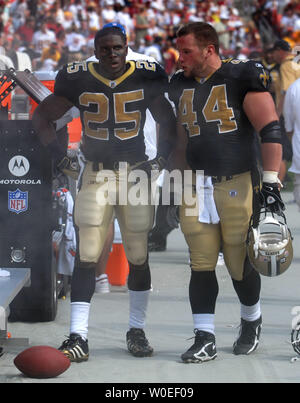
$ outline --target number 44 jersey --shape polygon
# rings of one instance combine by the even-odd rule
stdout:
[[[254,154],[254,130],[243,110],[243,101],[248,91],[263,92],[268,91],[269,78],[260,63],[253,61],[228,60],[222,61],[222,66],[210,76],[203,79],[193,78],[185,78],[182,70],[175,73],[171,79],[169,89],[169,97],[175,103],[178,117],[187,133],[188,141],[186,153],[188,163],[193,170],[203,170],[206,175],[216,175],[229,176],[251,170]]]
[[[147,108],[151,109],[152,101],[167,91],[168,79],[163,69],[156,63],[145,61],[127,61],[127,70],[123,75],[113,80],[107,79],[97,71],[98,62],[88,61],[70,63],[63,67],[59,72],[56,78],[54,91],[55,95],[65,97],[79,109],[83,129],[82,150],[87,160],[96,161],[106,163],[118,161],[126,161],[130,163],[146,160],[143,128],[145,121]]]

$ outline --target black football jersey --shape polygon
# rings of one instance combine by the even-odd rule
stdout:
[[[168,77],[159,64],[146,61],[127,61],[127,70],[123,75],[114,80],[108,79],[99,74],[97,68],[98,62],[88,61],[69,63],[58,72],[55,83],[54,94],[65,97],[79,108],[83,131],[82,150],[86,158],[92,161],[107,162],[124,161],[133,162],[147,160],[145,153],[145,146],[143,129],[145,121],[147,108],[151,109],[151,104],[153,100],[167,91]]]
[[[270,76],[270,80],[271,86],[270,91],[275,103],[276,103],[276,93],[275,86],[278,81],[280,78],[280,64],[272,63],[273,64],[268,64],[264,58],[261,62],[265,70],[269,75]]]
[[[182,71],[175,73],[171,79],[169,89],[169,97],[175,103],[178,116],[187,133],[188,139],[186,154],[188,163],[193,170],[204,170],[205,174],[214,176],[216,175],[229,176],[250,170],[253,162],[253,152],[254,130],[243,110],[242,105],[245,95],[250,91],[263,92],[268,91],[269,83],[269,77],[260,63],[253,61],[230,60],[222,61],[222,67],[205,79],[185,78]]]

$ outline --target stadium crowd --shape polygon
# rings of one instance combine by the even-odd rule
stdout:
[[[14,52],[18,51],[25,52],[30,56],[33,70],[56,70],[69,61],[85,59],[93,54],[93,40],[95,32],[105,24],[111,22],[120,22],[126,29],[129,45],[133,50],[153,56],[164,66],[168,74],[172,74],[176,68],[178,55],[174,43],[175,32],[179,25],[191,21],[205,21],[211,23],[219,34],[221,46],[221,56],[226,57],[231,56],[246,59],[253,52],[261,52],[263,48],[281,38],[290,42],[292,47],[300,43],[300,1],[277,0],[279,1],[256,0],[156,0],[152,1],[132,0],[8,0],[0,2],[0,31],[1,35],[0,54],[13,58]]]

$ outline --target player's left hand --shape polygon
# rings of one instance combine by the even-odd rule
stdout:
[[[285,206],[282,200],[280,192],[278,185],[278,183],[271,183],[263,182],[261,192],[261,201],[264,206],[270,211],[274,213],[279,213],[285,210]]]

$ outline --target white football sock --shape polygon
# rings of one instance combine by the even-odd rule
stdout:
[[[150,290],[142,291],[135,291],[129,290],[129,310],[130,308],[129,317],[129,328],[144,328],[145,324],[146,314]]]
[[[70,334],[74,333],[78,334],[85,339],[87,339],[88,329],[88,324],[90,307],[90,303],[84,302],[72,302],[71,305],[71,313]]]
[[[215,330],[214,321],[215,315],[213,314],[193,314],[194,329],[196,329],[215,334]]]
[[[258,319],[261,315],[261,311],[260,302],[259,300],[257,303],[251,306],[248,306],[241,304],[241,308],[240,310],[241,314],[241,318],[247,321],[254,321]]]

